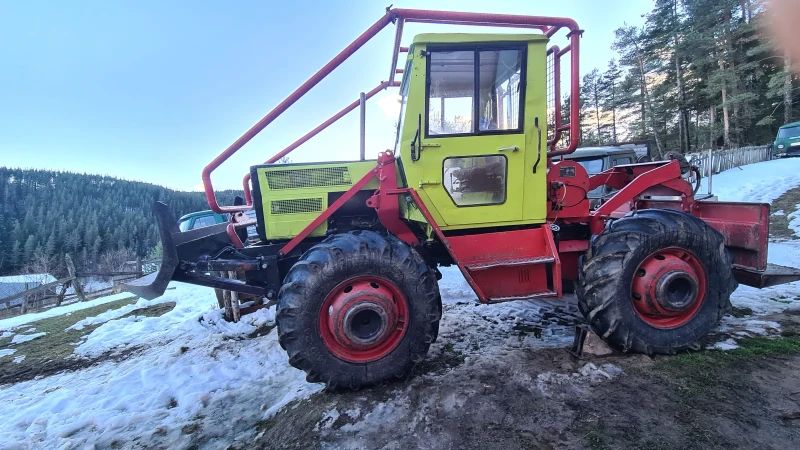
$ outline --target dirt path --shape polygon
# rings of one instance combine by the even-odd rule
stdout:
[[[457,355],[438,342],[429,363],[409,381],[353,393],[321,394],[287,407],[263,425],[253,448],[422,449],[498,448],[508,449],[551,448],[640,448],[645,449],[800,448],[800,342],[800,316],[779,316],[786,337],[779,339],[748,339],[740,341],[742,348],[729,352],[707,351],[670,357],[616,356],[589,362],[575,359],[563,349],[514,349],[499,355]]]

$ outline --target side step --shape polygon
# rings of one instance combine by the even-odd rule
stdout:
[[[482,302],[492,303],[535,298],[561,297],[562,289],[559,257],[555,247],[552,231],[549,226],[545,225],[537,228],[509,231],[448,237],[450,250],[465,276]]]

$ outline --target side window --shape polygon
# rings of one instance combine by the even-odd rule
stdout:
[[[473,128],[473,120],[474,74],[475,68],[474,61],[475,55],[474,51],[454,51],[452,52],[431,52],[429,62],[429,69],[428,130],[428,135],[441,135],[471,133]]]
[[[520,129],[520,98],[522,59],[522,50],[494,50],[479,52],[480,71],[479,75],[480,89],[480,110],[479,130],[515,130]]]
[[[491,156],[457,157],[445,159],[443,165],[443,182],[446,190],[453,201],[458,206],[467,206],[501,204],[505,202],[506,194],[507,161],[505,155],[489,155]]]
[[[620,158],[617,158],[613,164],[614,166],[621,165],[631,164],[632,162],[630,157],[624,157]]]
[[[521,105],[524,100],[524,61],[525,51],[521,49],[476,50],[438,51],[434,50],[429,53],[428,66],[427,121],[426,136],[459,135],[505,132],[522,132],[522,110]]]
[[[196,219],[191,229],[195,229],[210,226],[216,224],[215,216],[203,216],[205,217],[200,217]]]

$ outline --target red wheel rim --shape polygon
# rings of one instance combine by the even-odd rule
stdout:
[[[631,288],[632,301],[636,312],[642,320],[653,327],[666,329],[678,327],[687,323],[699,310],[704,300],[707,283],[705,271],[702,264],[696,256],[687,250],[678,248],[667,248],[648,255],[639,265],[634,273]]]
[[[399,343],[406,331],[408,320],[408,309],[405,297],[393,283],[383,278],[371,276],[363,276],[350,279],[337,285],[326,297],[321,307],[319,321],[320,334],[325,345],[336,357],[349,362],[362,363],[377,360],[389,354]]]

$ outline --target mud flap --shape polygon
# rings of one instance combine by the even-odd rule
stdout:
[[[176,245],[173,234],[180,232],[175,218],[167,205],[161,202],[156,202],[153,207],[153,211],[159,230],[163,249],[161,266],[158,271],[141,278],[123,284],[123,289],[145,299],[150,300],[159,297],[164,294],[169,283],[172,279],[179,262]]]

